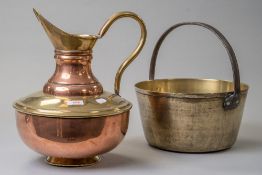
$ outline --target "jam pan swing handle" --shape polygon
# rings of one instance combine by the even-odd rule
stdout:
[[[150,80],[154,80],[155,74],[155,66],[158,53],[162,43],[169,33],[173,31],[175,29],[181,26],[190,25],[200,26],[205,28],[214,33],[220,40],[225,48],[230,59],[233,72],[234,88],[234,92],[232,93],[228,93],[225,97],[224,101],[223,106],[225,110],[232,109],[236,108],[240,102],[240,77],[238,65],[236,57],[233,49],[230,44],[221,32],[220,32],[215,28],[207,24],[199,22],[182,22],[184,23],[179,23],[175,25],[174,25],[164,32],[157,42],[154,49],[152,56],[150,65],[149,78]]]

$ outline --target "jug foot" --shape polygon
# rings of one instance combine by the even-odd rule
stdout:
[[[72,167],[89,166],[93,165],[99,162],[102,159],[98,156],[97,156],[86,158],[73,159],[69,158],[65,158],[49,157],[49,155],[46,159],[47,163],[51,165],[57,166]]]

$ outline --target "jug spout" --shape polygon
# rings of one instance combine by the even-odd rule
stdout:
[[[97,35],[80,35],[72,34],[65,32],[57,27],[51,23],[40,14],[37,10],[33,9],[34,12],[37,18],[43,27],[48,36],[56,50],[63,50],[68,51],[77,50],[82,51],[91,50],[95,44],[96,40],[100,37]]]
[[[55,48],[55,53],[56,69],[53,75],[43,87],[43,93],[59,96],[85,96],[98,95],[103,93],[103,87],[93,74],[91,67],[92,53],[92,49],[95,43],[99,36],[91,35],[81,35],[69,34],[58,28],[45,19],[40,13],[33,9],[34,12],[38,20],[39,20],[48,36]]]

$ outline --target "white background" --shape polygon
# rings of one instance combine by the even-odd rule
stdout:
[[[197,175],[214,174],[232,174],[245,175],[262,174],[262,126],[261,112],[262,88],[261,76],[262,72],[262,1],[256,0],[161,0],[77,0],[48,0],[42,1],[28,0],[24,1],[18,0],[2,1],[0,3],[0,79],[1,83],[0,96],[0,129],[0,174],[14,175],[45,174],[115,174],[193,174]],[[81,168],[59,168],[46,165],[43,161],[44,158],[26,147],[19,138],[16,128],[14,112],[12,104],[16,99],[41,89],[44,84],[54,71],[53,48],[46,35],[32,12],[33,7],[37,8],[45,17],[58,26],[68,32],[77,33],[96,34],[105,21],[115,12],[124,10],[134,11],[144,19],[148,29],[148,35],[147,42],[142,52],[134,63],[129,67],[123,76],[121,86],[121,95],[133,103],[128,133],[122,143],[111,152],[104,155],[104,159],[96,166]],[[148,146],[144,138],[134,88],[135,83],[147,79],[150,59],[154,45],[162,33],[173,24],[184,21],[202,21],[214,26],[225,35],[235,50],[238,59],[242,81],[250,85],[249,92],[238,140],[232,149],[222,152],[207,154],[185,154],[161,151]],[[172,33],[166,40],[160,52],[156,70],[157,78],[194,77],[202,78],[233,79],[229,60],[225,51],[221,44],[213,34],[198,27],[183,27]],[[94,49],[93,70],[96,76],[107,90],[113,91],[113,83],[116,70],[125,57],[135,46],[139,37],[139,26],[131,19],[122,19],[115,23],[103,39],[99,40]]]

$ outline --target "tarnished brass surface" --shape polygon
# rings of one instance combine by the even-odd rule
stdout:
[[[146,81],[140,82],[135,85],[145,136],[149,144],[160,149],[183,152],[209,152],[223,150],[229,148],[235,143],[238,133],[241,121],[248,89],[247,85],[240,82],[240,78],[236,56],[231,46],[224,36],[215,28],[207,24],[196,22],[187,22],[177,24],[169,28],[159,39],[154,49],[151,60],[149,77],[150,81]],[[179,27],[185,25],[195,25],[204,27],[214,33],[222,42],[227,51],[230,59],[233,72],[233,82],[210,79],[164,79],[154,80],[157,55],[162,43],[170,32]]]
[[[125,135],[128,127],[128,123],[129,111],[124,113],[112,116],[86,119],[73,119],[53,118],[49,118],[24,114],[25,113],[16,112],[16,120],[19,133],[24,143],[34,150],[44,155],[57,158],[78,159],[87,158],[102,154],[111,150],[118,145]]]
[[[209,152],[221,150],[229,148],[235,143],[240,125],[241,120],[248,87],[247,85],[243,84],[241,86],[240,105],[236,108],[231,110],[225,110],[223,107],[224,96],[228,93],[233,91],[233,83],[231,82],[215,80],[179,79],[167,79],[165,80],[158,80],[141,82],[135,85],[136,88],[140,111],[145,136],[149,144],[156,147],[167,150],[183,152]]]

